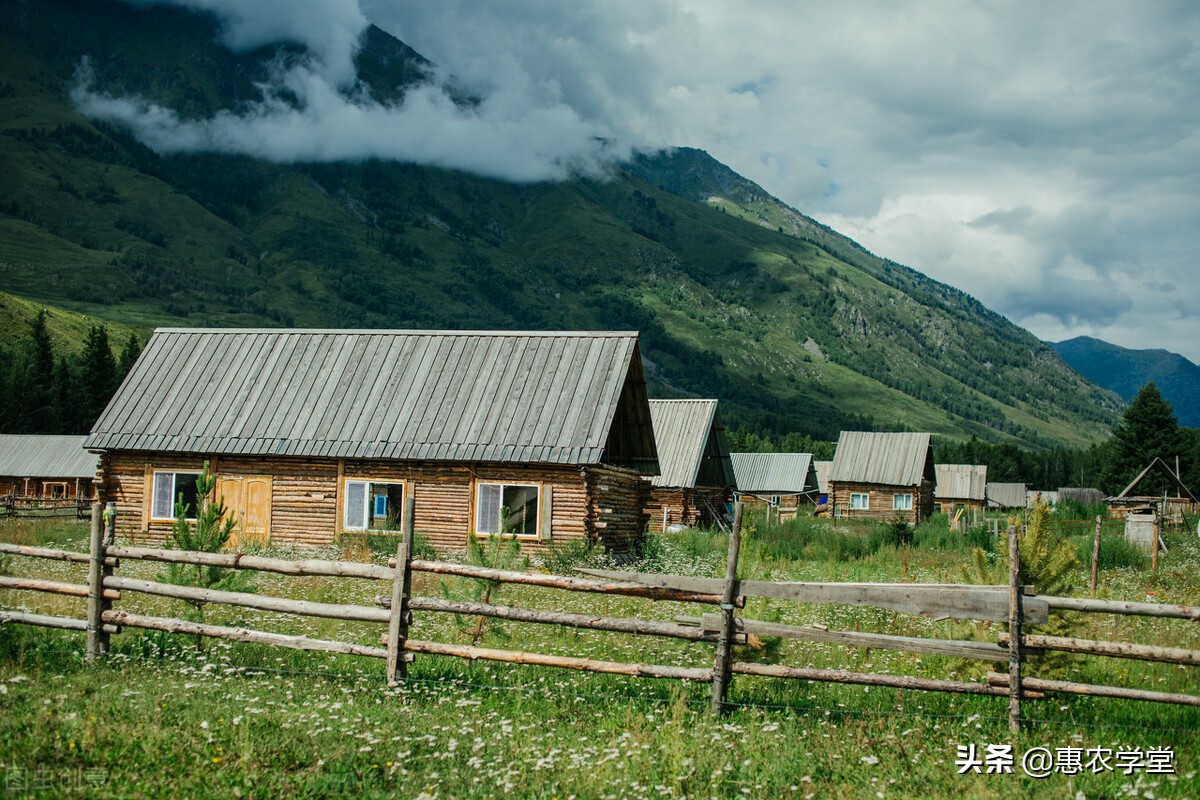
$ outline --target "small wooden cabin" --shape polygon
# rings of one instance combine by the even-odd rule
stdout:
[[[84,501],[93,499],[92,483],[96,474],[98,458],[84,448],[85,435],[24,435],[0,434],[0,495],[28,499],[80,500]]]
[[[179,497],[194,510],[196,477],[207,460],[218,477],[217,491],[238,523],[234,540],[326,545],[346,534],[386,534],[400,531],[407,496],[415,498],[414,530],[439,548],[464,549],[468,535],[513,535],[531,549],[574,539],[596,540],[617,553],[628,551],[645,529],[641,477],[659,470],[636,332],[494,332],[351,330],[159,329],[87,438],[87,446],[100,453],[101,497],[118,505],[118,534],[127,539],[160,542],[170,529]]]
[[[961,508],[970,514],[977,515],[985,511],[987,499],[987,465],[949,464],[937,464],[935,468],[936,482],[934,496],[934,511],[952,514]]]
[[[746,505],[764,504],[781,519],[795,516],[801,504],[815,502],[818,492],[818,482],[811,453],[733,453],[731,457],[737,485],[737,497]]]
[[[735,479],[727,441],[718,413],[718,400],[649,400],[660,469],[659,475],[648,479],[649,487],[645,503],[650,530],[663,531],[675,526],[695,527],[723,524],[727,516],[726,507],[732,500]]]
[[[934,488],[936,479],[930,433],[854,432],[843,431],[840,435],[830,474],[831,501],[835,518],[864,518],[885,521],[900,519],[917,525],[932,513]]]

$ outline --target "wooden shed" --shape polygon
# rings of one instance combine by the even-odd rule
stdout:
[[[935,468],[936,481],[934,495],[934,511],[951,514],[961,509],[976,517],[985,510],[987,501],[987,465],[951,464],[937,464]]]
[[[85,435],[24,435],[0,434],[0,496],[33,500],[91,500],[93,496],[92,487],[97,468],[98,458],[84,448]]]
[[[176,498],[194,501],[196,477],[207,460],[218,477],[217,491],[237,521],[237,539],[323,545],[344,535],[398,532],[407,495],[414,498],[414,530],[439,548],[462,549],[469,535],[513,535],[533,549],[572,539],[597,540],[618,553],[628,550],[645,529],[641,476],[659,471],[636,332],[498,332],[353,330],[159,329],[85,441],[100,454],[101,498],[117,502],[120,536],[160,542],[171,527]]]
[[[1155,457],[1147,467],[1118,495],[1107,498],[1109,512],[1113,517],[1121,518],[1135,510],[1153,507],[1161,518],[1177,525],[1182,523],[1186,516],[1193,515],[1200,507],[1196,497],[1182,481],[1180,475],[1160,457]],[[1143,486],[1148,476],[1155,473],[1160,476],[1159,486],[1167,487],[1161,491],[1147,492]]]
[[[796,516],[800,504],[815,502],[818,491],[818,483],[812,453],[734,453],[731,457],[736,480],[738,498],[746,505],[764,504],[777,513],[780,519]]]
[[[899,518],[912,524],[918,524],[932,513],[934,487],[936,479],[930,433],[854,432],[843,431],[840,435],[830,474],[831,500],[835,517],[891,520]]]
[[[650,479],[645,505],[651,530],[668,530],[673,526],[700,526],[723,525],[727,516],[726,507],[732,500],[735,479],[725,432],[719,417],[717,400],[649,400],[660,469],[660,474]]]

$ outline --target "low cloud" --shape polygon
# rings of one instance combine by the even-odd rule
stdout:
[[[203,119],[185,119],[173,110],[137,96],[116,96],[95,85],[89,61],[81,63],[71,97],[84,115],[128,126],[144,142],[159,153],[216,152],[246,155],[278,162],[352,161],[379,158],[464,170],[487,177],[522,182],[563,179],[573,174],[597,174],[608,162],[629,156],[629,148],[617,142],[603,126],[586,119],[568,104],[528,81],[509,81],[493,86],[471,106],[456,104],[439,78],[409,89],[401,103],[381,104],[355,86],[353,59],[367,21],[355,0],[175,0],[167,4],[215,13],[222,24],[222,42],[232,49],[247,49],[282,40],[297,41],[309,47],[310,58],[301,64],[277,71],[262,89],[265,98],[245,111],[222,111]],[[128,0],[135,5],[152,5],[144,0]]]

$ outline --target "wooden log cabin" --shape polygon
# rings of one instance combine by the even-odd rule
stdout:
[[[33,500],[90,500],[93,496],[92,487],[97,468],[97,456],[84,449],[85,435],[26,435],[0,434],[0,496]]]
[[[936,482],[934,496],[934,511],[947,513],[953,523],[956,512],[964,512],[960,519],[975,521],[983,515],[987,507],[987,465],[953,464],[937,464],[935,468]]]
[[[655,531],[669,530],[676,526],[693,527],[724,524],[727,517],[726,507],[732,500],[735,481],[728,443],[719,417],[717,400],[650,400],[650,407],[661,474],[646,480],[649,484],[645,502],[649,529]]]
[[[737,484],[737,497],[747,506],[765,505],[769,517],[772,513],[779,521],[795,517],[802,504],[815,502],[820,491],[812,454],[806,453],[734,453],[731,457]]]
[[[533,551],[574,539],[594,540],[619,553],[628,551],[644,532],[643,475],[658,473],[658,461],[636,332],[525,332],[161,329],[156,332],[86,441],[98,454],[101,498],[117,503],[118,534],[127,540],[161,542],[170,529],[179,497],[194,510],[196,477],[207,461],[217,476],[217,492],[237,522],[234,545],[265,542],[327,545],[346,535],[398,533],[407,495],[414,497],[414,530],[438,548],[463,550],[469,535],[513,535]]]
[[[830,471],[830,488],[833,513],[836,518],[876,519],[881,521],[902,520],[915,525],[932,514],[934,487],[936,481],[930,433],[902,433],[842,431]]]

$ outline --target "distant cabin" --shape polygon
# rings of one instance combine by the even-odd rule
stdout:
[[[1007,482],[1003,483],[989,482],[986,491],[988,508],[1005,510],[1012,509],[1021,509],[1026,507],[1028,494],[1026,484]]]
[[[912,524],[918,524],[932,513],[934,488],[936,480],[930,433],[861,432],[843,431],[840,436],[830,473],[831,500],[834,516],[841,518],[891,520],[899,518]]]
[[[780,519],[796,516],[800,504],[815,502],[818,492],[818,483],[812,453],[733,453],[731,457],[737,484],[737,496],[745,505],[765,505],[778,512]]]
[[[469,536],[512,535],[535,551],[557,541],[596,540],[615,552],[627,552],[644,531],[643,476],[657,474],[659,467],[636,332],[500,332],[352,330],[159,329],[85,441],[100,457],[101,497],[117,504],[120,537],[159,542],[170,529],[179,497],[194,514],[197,476],[206,460],[217,475],[217,491],[237,523],[234,541],[327,545],[347,534],[392,534],[401,530],[406,497],[415,499],[413,528],[437,548],[463,549]]]
[[[968,516],[975,517],[985,511],[987,502],[987,465],[951,464],[937,464],[935,468],[936,480],[934,496],[934,511],[952,515],[960,509],[969,512]]]
[[[1181,477],[1160,457],[1155,457],[1145,469],[1120,493],[1107,499],[1108,511],[1111,516],[1120,519],[1135,511],[1151,508],[1162,518],[1178,525],[1183,523],[1186,518],[1195,514],[1200,506],[1194,493],[1182,482]],[[1148,476],[1156,475],[1160,481],[1151,492],[1142,486]]]
[[[649,479],[649,490],[645,506],[650,530],[668,530],[673,526],[714,526],[728,517],[726,507],[732,500],[735,478],[725,431],[719,417],[717,400],[649,400],[660,470],[660,474]]]
[[[817,478],[819,495],[825,499],[820,502],[827,502],[829,491],[829,477],[833,461],[829,460],[816,460],[813,462],[815,473]]]
[[[85,435],[22,435],[0,434],[0,495],[30,499],[76,499],[89,500],[93,498],[92,486],[97,470],[98,458],[84,448]]]

